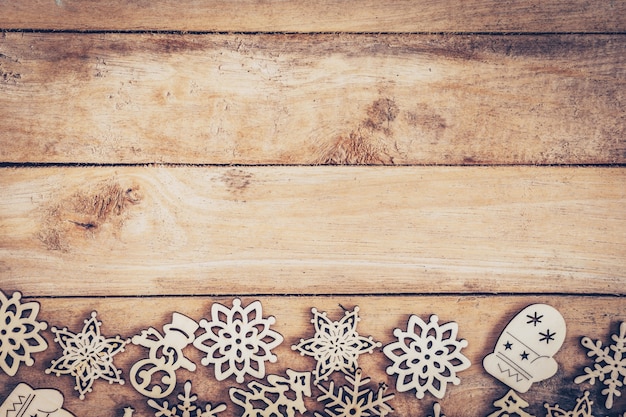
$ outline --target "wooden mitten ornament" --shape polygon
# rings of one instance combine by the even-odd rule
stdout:
[[[149,348],[149,357],[141,360],[134,364],[130,371],[130,378],[132,386],[140,393],[151,398],[163,398],[170,394],[176,386],[176,371],[181,367],[190,371],[195,371],[196,365],[183,355],[182,350],[195,340],[195,332],[199,326],[194,320],[175,311],[171,323],[163,327],[164,332],[163,336],[158,330],[151,327],[132,338],[132,343]]]
[[[25,383],[19,383],[13,390],[0,406],[0,417],[30,417],[34,416],[51,417],[74,417],[72,413],[62,408],[64,400],[62,393],[55,389],[34,389]]]
[[[559,350],[565,338],[566,324],[561,314],[554,308],[545,304],[534,304],[525,308],[513,318],[501,334],[492,353],[484,358],[483,365],[486,371],[514,390],[523,393],[527,392],[533,383],[552,377],[557,371],[558,365],[552,356]]]

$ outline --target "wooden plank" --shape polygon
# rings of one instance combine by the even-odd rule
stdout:
[[[0,276],[3,287],[20,288],[33,295],[230,294],[276,294],[522,292],[626,294],[626,170],[617,168],[479,167],[152,167],[5,168],[0,171]]]
[[[20,163],[99,163],[282,164],[603,164],[626,163],[626,38],[622,36],[539,35],[519,36],[377,35],[195,35],[3,33],[0,44],[0,161]]]
[[[312,370],[316,364],[313,358],[301,356],[290,348],[301,339],[313,337],[310,308],[326,311],[331,319],[336,320],[343,316],[343,308],[351,310],[356,304],[360,307],[357,331],[363,336],[371,336],[384,345],[393,342],[393,328],[406,329],[407,318],[413,313],[426,321],[431,314],[438,314],[440,324],[455,320],[459,326],[458,338],[468,340],[468,346],[461,351],[473,363],[470,368],[458,373],[461,382],[459,386],[448,385],[445,396],[440,402],[446,415],[461,417],[485,416],[494,411],[493,402],[504,395],[509,389],[482,370],[482,359],[493,350],[499,335],[510,319],[528,304],[547,303],[558,309],[565,319],[567,327],[566,341],[555,357],[559,367],[558,373],[548,380],[534,384],[529,392],[519,395],[531,405],[525,411],[537,416],[545,415],[544,402],[557,403],[566,410],[572,410],[575,398],[586,389],[590,391],[594,415],[613,415],[626,406],[624,397],[619,398],[610,413],[603,409],[602,385],[574,384],[572,380],[593,362],[579,342],[583,335],[612,344],[610,334],[617,333],[618,323],[626,318],[626,305],[621,297],[538,296],[466,296],[362,297],[338,296],[334,297],[243,297],[244,306],[257,299],[262,302],[264,317],[274,316],[277,322],[271,327],[283,335],[285,341],[272,351],[278,358],[277,363],[267,363],[267,374],[282,374],[287,367],[301,371]],[[216,302],[232,307],[232,298],[189,297],[177,298],[79,298],[41,299],[40,320],[47,320],[48,326],[67,327],[76,333],[82,329],[84,321],[94,309],[102,323],[102,335],[130,337],[151,326],[161,331],[163,325],[170,322],[172,311],[178,311],[197,321],[210,317],[210,306]],[[100,415],[121,417],[126,406],[135,408],[135,416],[151,416],[156,412],[146,405],[146,399],[134,390],[129,381],[129,370],[135,362],[147,356],[147,349],[130,344],[124,352],[115,357],[114,363],[123,373],[126,385],[109,384],[101,380],[95,382],[91,393],[82,401],[73,390],[73,377],[48,375],[43,372],[61,352],[48,329],[45,333],[50,345],[47,351],[33,355],[36,363],[30,368],[22,366],[14,379],[0,373],[0,398],[4,398],[16,383],[24,381],[35,387],[53,387],[65,393],[65,407],[77,416]],[[373,353],[360,355],[358,361],[365,375],[372,378],[372,388],[382,381],[389,385],[388,393],[396,393],[391,402],[397,416],[432,416],[432,404],[435,398],[427,394],[423,400],[417,400],[413,392],[398,393],[395,387],[395,379],[384,372],[390,361],[377,348]],[[199,367],[194,373],[182,369],[177,372],[179,393],[185,380],[191,380],[199,401],[226,402],[227,408],[219,417],[241,416],[241,409],[232,404],[228,396],[229,386],[245,387],[232,378],[221,382],[215,380],[212,366],[205,367],[200,364],[201,352],[189,345],[183,353]],[[322,393],[314,387],[306,402],[308,409],[322,411],[315,398]],[[336,371],[330,378],[343,385],[344,380]],[[171,403],[178,403],[174,394],[166,399]],[[246,383],[253,379],[247,376]]]
[[[322,0],[313,2],[301,0],[281,1],[242,0],[238,1],[216,0],[198,2],[191,0],[154,0],[148,4],[124,0],[101,2],[88,2],[77,0],[24,0],[20,2],[1,0],[0,29],[103,30],[149,30],[250,32],[336,32],[341,31],[364,32],[591,32],[623,32],[626,28],[626,6],[623,1],[549,0],[539,2],[519,0],[504,5],[496,0],[445,0],[441,1],[413,0]]]

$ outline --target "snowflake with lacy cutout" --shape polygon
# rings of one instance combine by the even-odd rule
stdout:
[[[113,338],[108,338],[101,335],[100,328],[102,323],[96,319],[97,314],[94,310],[89,319],[84,320],[84,327],[80,333],[73,333],[66,328],[60,329],[52,326],[51,331],[56,334],[54,341],[58,343],[63,350],[63,354],[59,359],[53,360],[50,368],[44,370],[46,374],[53,373],[57,376],[64,375],[72,375],[75,379],[75,388],[79,393],[79,398],[83,401],[86,393],[91,392],[94,381],[98,379],[104,379],[111,384],[116,383],[123,385],[124,381],[121,377],[122,371],[117,369],[113,363],[113,357],[117,354],[124,351],[126,345],[130,343],[130,339],[123,340],[119,335]]]
[[[455,375],[460,371],[467,369],[471,365],[469,360],[460,351],[468,345],[465,339],[457,340],[458,326],[456,322],[451,322],[438,326],[438,316],[433,314],[427,324],[416,315],[411,315],[408,322],[406,331],[396,328],[393,333],[398,340],[384,347],[382,352],[394,363],[385,370],[390,375],[397,374],[396,389],[400,392],[405,392],[415,388],[417,398],[422,399],[427,391],[441,400],[445,394],[447,383],[460,384],[460,379]]]
[[[594,343],[589,337],[583,337],[581,343],[588,351],[587,356],[595,358],[594,368],[584,367],[585,374],[578,376],[573,381],[578,384],[587,381],[592,385],[594,385],[596,378],[607,387],[600,392],[606,396],[605,407],[608,409],[612,409],[614,397],[621,396],[620,388],[626,383],[626,322],[621,322],[618,335],[612,335],[613,345],[602,347],[602,341],[599,340]]]
[[[317,398],[317,402],[324,402],[324,414],[314,413],[315,417],[357,417],[384,416],[393,411],[393,408],[386,403],[396,395],[394,394],[383,395],[388,388],[386,384],[380,384],[376,391],[365,386],[370,382],[370,378],[362,378],[362,371],[358,367],[353,376],[349,374],[345,374],[345,378],[350,385],[343,385],[336,390],[334,381],[330,381],[328,389],[321,384],[316,385],[323,394]]]
[[[39,304],[35,302],[20,302],[21,293],[14,292],[10,299],[0,290],[0,369],[10,376],[15,376],[22,362],[27,366],[33,366],[34,360],[30,354],[45,351],[48,346],[46,340],[38,333],[47,328],[47,323],[37,321],[36,317],[39,312]]]
[[[202,319],[198,324],[206,331],[193,341],[194,346],[206,354],[201,360],[202,365],[207,366],[213,364],[217,381],[222,381],[234,374],[238,383],[242,383],[246,374],[262,379],[265,375],[265,361],[276,362],[277,357],[270,351],[283,342],[283,337],[269,327],[275,323],[275,318],[271,316],[267,318],[262,318],[262,307],[260,301],[255,301],[245,308],[241,306],[241,300],[235,298],[232,309],[218,303],[213,303],[211,311],[211,320]]]
[[[315,328],[315,335],[308,339],[301,339],[298,344],[292,346],[292,350],[298,350],[302,356],[313,356],[317,363],[314,373],[315,377],[314,383],[317,384],[321,381],[326,381],[329,375],[336,371],[354,374],[358,366],[357,361],[360,354],[367,353],[371,354],[376,347],[380,347],[382,343],[373,341],[372,336],[366,337],[361,336],[356,332],[357,323],[361,320],[358,316],[359,307],[355,306],[353,311],[346,310],[343,318],[339,321],[331,321],[327,316],[326,312],[319,313],[315,307],[311,310],[314,316],[311,320]]]
[[[225,404],[221,403],[214,407],[211,403],[206,403],[204,410],[196,404],[198,398],[196,394],[191,395],[191,381],[186,381],[184,385],[184,392],[177,396],[179,403],[171,406],[171,408],[167,400],[161,404],[153,399],[148,400],[148,405],[157,411],[155,413],[155,417],[216,417],[218,413],[223,411],[227,408]]]

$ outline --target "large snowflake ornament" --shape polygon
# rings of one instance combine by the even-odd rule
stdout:
[[[35,363],[31,355],[46,350],[48,346],[46,340],[38,333],[47,328],[47,323],[37,321],[36,317],[39,311],[39,304],[35,302],[21,302],[21,293],[15,291],[9,299],[1,290],[0,293],[0,369],[10,376],[15,376],[22,362],[27,366],[31,366]]]
[[[315,328],[315,335],[308,339],[301,339],[298,344],[292,346],[292,350],[298,350],[302,356],[306,355],[314,357],[317,362],[314,373],[315,377],[314,384],[327,380],[329,375],[335,371],[340,371],[346,373],[354,373],[357,368],[357,360],[359,355],[363,353],[372,353],[375,348],[381,346],[381,342],[375,342],[372,337],[364,337],[359,335],[356,330],[357,324],[360,320],[358,316],[359,309],[356,305],[352,311],[345,311],[344,317],[339,321],[331,321],[327,316],[326,312],[319,313],[315,307],[311,310],[314,316],[311,320]]]
[[[468,345],[465,339],[457,340],[458,326],[456,322],[450,322],[439,326],[437,315],[431,315],[429,322],[425,323],[422,319],[415,315],[411,315],[408,322],[406,331],[396,328],[393,333],[398,340],[384,347],[383,352],[394,363],[385,370],[390,375],[397,374],[396,387],[398,391],[403,392],[415,389],[417,398],[422,399],[427,391],[439,399],[444,397],[448,381],[457,386],[461,381],[455,374],[470,367],[470,361],[460,351]]]
[[[276,322],[274,317],[262,318],[262,305],[258,300],[243,308],[240,300],[235,298],[232,309],[218,303],[213,303],[211,311],[211,320],[202,319],[198,324],[206,331],[193,341],[194,346],[207,355],[200,362],[205,366],[214,365],[216,380],[221,381],[234,374],[238,383],[244,382],[244,376],[248,374],[257,378],[263,378],[265,374],[265,361],[276,362],[277,357],[270,351],[283,342],[283,337],[269,327]]]
[[[316,417],[359,417],[384,416],[393,411],[393,408],[386,403],[396,395],[392,394],[384,395],[388,387],[384,384],[380,384],[377,390],[374,391],[366,386],[369,382],[371,378],[362,378],[362,372],[359,367],[354,374],[354,376],[346,373],[345,377],[349,384],[339,387],[336,391],[334,382],[331,381],[328,389],[321,384],[317,385],[318,389],[323,393],[317,400],[324,403],[324,414],[314,413]]]
[[[618,335],[612,335],[613,345],[602,348],[602,342],[598,340],[594,343],[589,337],[583,337],[581,341],[582,345],[590,351],[586,355],[590,357],[595,357],[594,369],[585,366],[584,370],[585,374],[579,376],[574,379],[575,383],[579,384],[586,381],[593,385],[596,379],[604,383],[607,387],[600,392],[606,396],[605,405],[607,409],[612,409],[614,397],[621,396],[620,388],[626,383],[626,322],[621,322]]]
[[[100,379],[107,380],[110,384],[114,383],[125,384],[121,376],[122,371],[117,369],[113,363],[113,357],[117,354],[124,351],[125,346],[129,343],[129,339],[124,340],[118,335],[113,338],[108,338],[101,335],[100,330],[101,322],[96,319],[97,314],[94,310],[89,319],[85,320],[83,330],[79,333],[73,333],[66,328],[60,329],[52,326],[51,331],[56,334],[54,341],[58,343],[63,350],[63,356],[53,361],[50,367],[44,371],[48,374],[53,373],[57,375],[70,375],[74,377],[76,384],[75,388],[78,392],[81,400],[85,398],[85,394],[92,391],[92,386],[95,380]]]
[[[165,401],[161,404],[153,399],[148,400],[148,405],[156,410],[155,417],[216,417],[218,413],[226,410],[226,404],[219,404],[214,407],[211,403],[206,403],[204,410],[196,404],[198,398],[196,394],[191,395],[191,382],[187,380],[184,386],[184,392],[178,395],[179,404],[175,404],[169,405],[168,401]]]

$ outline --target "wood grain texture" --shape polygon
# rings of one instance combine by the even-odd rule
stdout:
[[[116,167],[108,168],[63,168],[1,169],[0,174],[0,276],[3,287],[20,288],[33,295],[244,294],[431,293],[522,292],[625,294],[626,289],[624,232],[626,228],[626,171],[618,168],[482,167]]]
[[[364,32],[603,32],[623,32],[626,28],[626,5],[623,1],[553,0],[538,1],[518,0],[504,3],[496,0],[366,0],[358,1],[332,0],[312,1],[298,0],[282,1],[240,0],[236,1],[220,0],[201,1],[179,0],[130,1],[126,0],[100,1],[70,0],[25,0],[19,1],[1,0],[0,29],[103,30],[149,30],[250,32],[336,32],[341,31]]]
[[[468,346],[461,351],[470,359],[472,366],[458,374],[462,384],[455,386],[449,384],[444,399],[440,401],[445,415],[460,417],[485,416],[496,410],[491,404],[509,390],[482,369],[482,359],[492,351],[499,335],[509,321],[525,306],[535,303],[547,303],[561,311],[567,325],[567,335],[563,346],[555,356],[560,368],[555,376],[543,382],[535,383],[527,393],[519,395],[531,405],[526,411],[537,416],[545,415],[544,402],[557,403],[567,410],[572,410],[575,398],[586,389],[591,392],[594,416],[614,415],[626,406],[626,398],[619,398],[610,413],[603,409],[604,400],[600,393],[601,385],[573,384],[574,377],[581,374],[590,361],[580,343],[581,336],[586,336],[608,342],[626,316],[626,305],[621,297],[538,296],[497,296],[481,297],[433,296],[393,297],[337,296],[332,297],[246,297],[242,299],[244,306],[257,299],[262,302],[264,317],[274,316],[277,322],[271,327],[283,335],[285,341],[273,351],[278,357],[277,363],[268,363],[267,373],[282,374],[287,367],[302,371],[314,369],[314,358],[302,357],[290,347],[301,339],[312,337],[315,331],[310,321],[312,307],[327,312],[330,319],[337,320],[343,316],[342,307],[351,310],[356,304],[360,307],[357,331],[364,336],[371,336],[385,345],[393,341],[393,328],[406,329],[406,322],[412,313],[427,321],[430,314],[437,314],[441,324],[455,320],[459,326],[458,338],[468,340]],[[202,318],[210,318],[210,306],[216,302],[232,307],[232,298],[222,297],[107,298],[79,298],[41,299],[40,320],[47,320],[48,326],[67,327],[76,333],[82,329],[84,319],[95,309],[102,324],[102,335],[130,337],[151,326],[161,331],[163,325],[170,322],[172,312],[178,311],[198,321]],[[47,351],[35,355],[35,364],[32,368],[21,367],[14,379],[0,373],[0,398],[4,397],[18,381],[24,381],[36,387],[54,387],[66,394],[65,406],[77,416],[122,417],[124,407],[131,406],[136,409],[135,416],[151,416],[155,413],[146,403],[146,399],[136,392],[128,381],[130,368],[138,360],[147,357],[147,348],[128,344],[126,351],[116,356],[114,363],[123,373],[126,385],[111,385],[101,380],[95,382],[91,393],[82,402],[73,390],[73,377],[43,374],[51,360],[62,354],[49,329],[43,333],[50,345]],[[390,362],[378,348],[374,353],[361,355],[358,362],[374,387],[384,381],[396,395],[390,402],[396,416],[432,416],[432,404],[435,398],[427,394],[423,400],[417,400],[412,392],[398,393],[395,388],[395,379],[384,372]],[[177,371],[178,392],[182,392],[184,380],[191,380],[199,402],[226,402],[227,410],[218,416],[225,417],[241,415],[241,409],[229,401],[228,388],[234,386],[243,387],[232,378],[219,382],[214,378],[212,366],[205,367],[200,364],[201,352],[189,345],[183,352],[199,367],[195,372]],[[321,409],[315,399],[321,392],[313,387],[312,397],[306,401],[309,411]],[[346,382],[335,372],[331,378],[341,385]],[[176,404],[175,394],[166,399]]]
[[[4,33],[0,37],[0,161],[16,163],[98,163],[286,164],[608,164],[626,163],[626,37],[619,35],[469,36],[427,35],[193,35]]]

